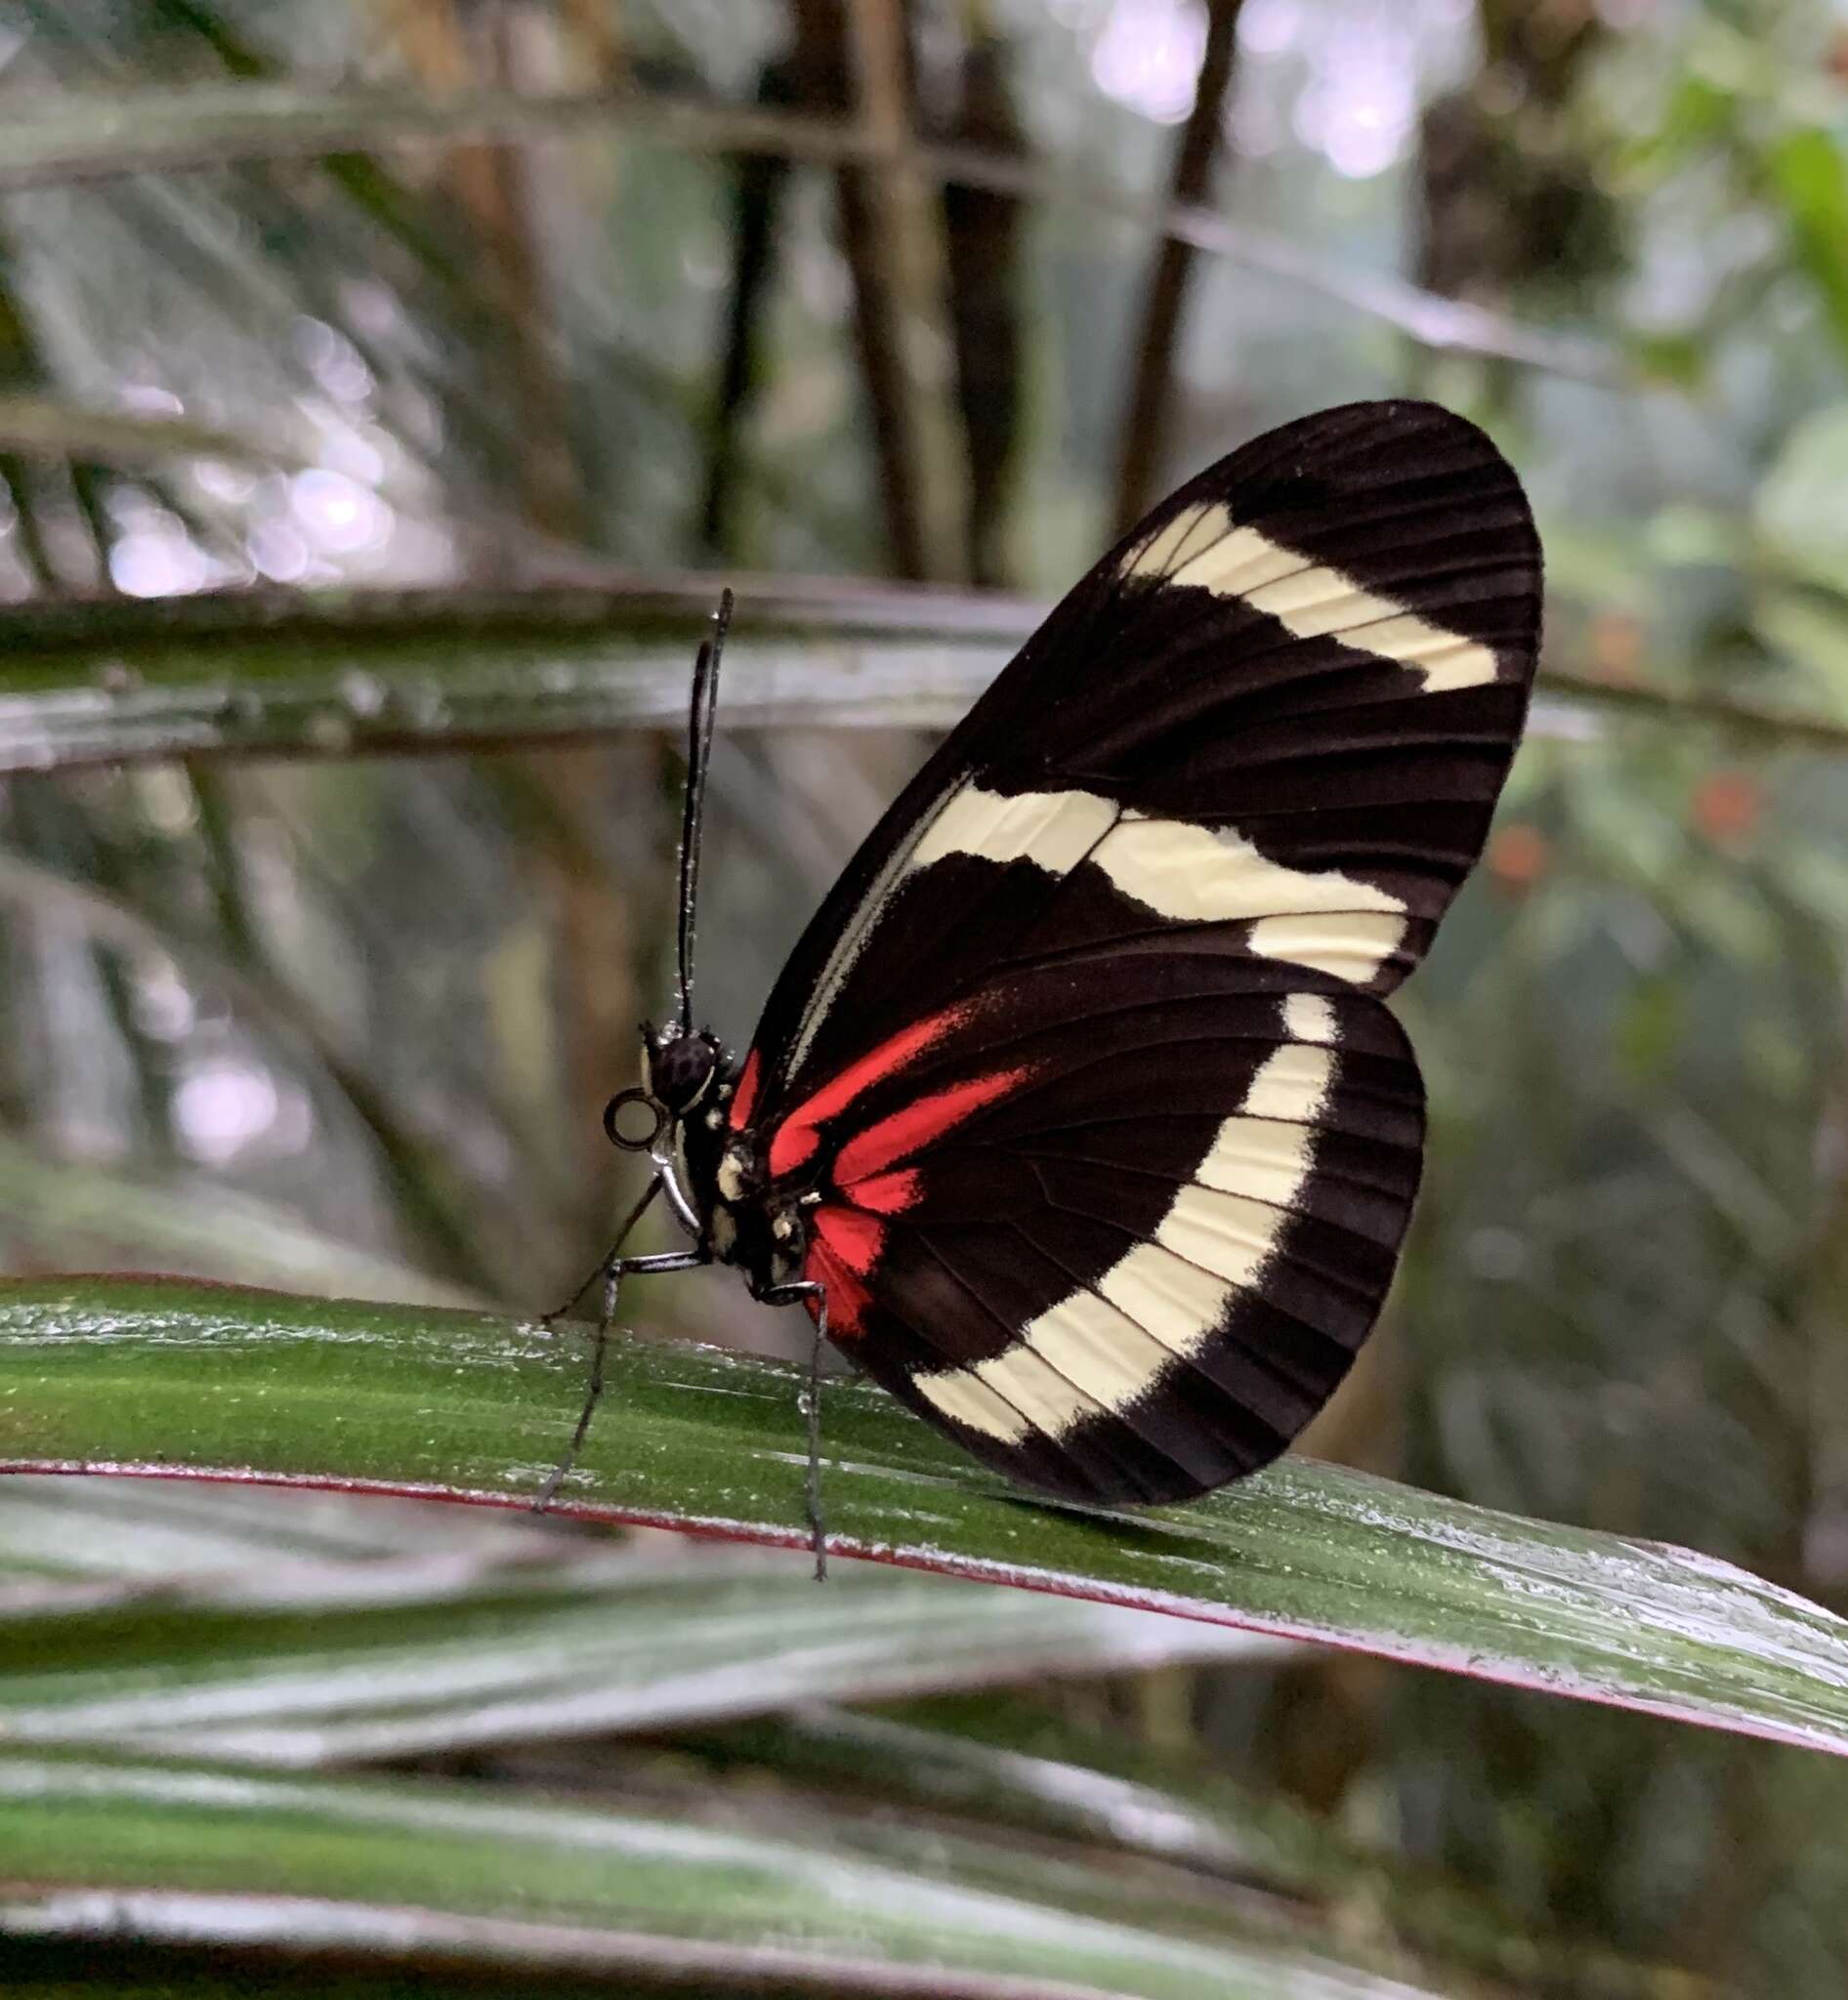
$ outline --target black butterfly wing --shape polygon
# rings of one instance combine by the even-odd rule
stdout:
[[[1378,999],[1415,964],[1480,848],[1524,718],[1537,646],[1540,556],[1519,482],[1480,431],[1432,405],[1358,404],[1290,424],[1223,460],[1174,495],[1077,586],[895,804],[807,931],[766,1008],[731,1115],[766,1138],[772,1170],[822,1193],[807,1268],[829,1285],[837,1337],[867,1370],[995,1463],[1062,1492],[1165,1498],[1216,1483],[1272,1457],[1337,1383],[1384,1295],[1416,1185],[1422,1124],[1417,1068]],[[1115,1327],[1115,1393],[1072,1379],[1108,1343]],[[1068,1400],[1029,1394],[1050,1366]]]
[[[1338,1385],[1384,1298],[1419,1178],[1423,1119],[1419,1076],[1398,1022],[1368,995],[1261,984],[1230,959],[1178,946],[1010,974],[967,998],[924,1046],[863,1076],[831,1130],[807,1269],[827,1285],[831,1333],[865,1370],[988,1463],[1071,1498],[1184,1499],[1264,1464],[1281,1450]]]
[[[1176,492],[1077,585],[899,797],[818,911],[776,984],[753,1041],[767,1101],[793,1098],[883,1040],[916,1008],[983,974],[999,952],[1066,942],[1027,932],[1055,884],[1029,868],[957,866],[953,849],[993,817],[987,850],[1017,854],[1033,808],[999,814],[987,799],[1072,791],[1189,827],[1236,831],[1261,855],[1297,874],[1333,872],[1407,905],[1402,934],[1363,982],[1385,991],[1417,961],[1445,905],[1478,854],[1525,713],[1539,634],[1539,549],[1520,483],[1489,439],[1468,422],[1427,403],[1354,404],[1297,421],[1244,446]],[[1098,818],[1080,797],[1056,815],[1049,852],[1086,835]],[[1155,838],[1128,828],[1114,853],[1130,861]],[[1130,915],[1157,930],[1173,919],[1143,901]],[[1079,896],[1065,896],[1056,922],[1069,927]],[[1118,922],[1110,912],[1084,917],[1093,933]],[[1383,934],[1389,911],[1356,932]]]

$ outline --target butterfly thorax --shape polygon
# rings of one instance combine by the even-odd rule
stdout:
[[[744,1270],[757,1289],[786,1281],[796,1272],[806,1251],[808,1231],[802,1187],[777,1182],[769,1165],[767,1138],[753,1129],[735,1130],[727,1116],[738,1083],[735,1071],[720,1080],[711,1106],[689,1122],[683,1132],[682,1146],[690,1196],[704,1224],[712,1252],[719,1261]]]

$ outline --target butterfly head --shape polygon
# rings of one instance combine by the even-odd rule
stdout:
[[[603,1124],[612,1144],[625,1150],[651,1151],[664,1133],[688,1118],[710,1092],[723,1071],[724,1056],[720,1043],[707,1031],[658,1030],[644,1024],[644,1053],[647,1083],[618,1093],[606,1106]]]
[[[724,1055],[717,1040],[705,1030],[688,1032],[645,1029],[650,1092],[674,1120],[686,1118],[706,1096],[720,1072]]]

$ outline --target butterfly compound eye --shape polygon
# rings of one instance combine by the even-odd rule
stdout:
[[[653,1051],[649,1068],[651,1096],[675,1117],[683,1116],[701,1099],[710,1084],[717,1066],[718,1053],[711,1041],[701,1034],[681,1035]]]
[[[636,1085],[611,1098],[604,1110],[604,1128],[611,1144],[623,1150],[646,1151],[651,1147],[660,1135],[667,1121],[667,1114],[649,1090]]]

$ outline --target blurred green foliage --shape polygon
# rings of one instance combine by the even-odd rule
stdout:
[[[1199,0],[0,0],[0,1250],[11,1272],[142,1269],[535,1309],[593,1259],[621,1189],[596,1112],[634,1068],[633,1025],[661,996],[678,748],[670,735],[661,590],[762,572],[779,610],[753,642],[745,592],[733,686],[778,674],[778,721],[721,740],[701,971],[719,1027],[737,1040],[815,898],[920,753],[947,681],[1009,641],[970,583],[1058,590],[1105,540],[1153,242],[1123,218],[1158,202],[1204,37]],[[1245,0],[1211,199],[1167,371],[1171,477],[1307,406],[1400,390],[1438,396],[1491,426],[1533,492],[1549,553],[1549,661],[1561,691],[1518,766],[1487,865],[1406,1001],[1434,1102],[1427,1193],[1386,1324],[1310,1447],[1475,1503],[1701,1548],[1835,1607],[1848,1604],[1848,787],[1827,729],[1729,728],[1729,708],[1848,725],[1848,30],[1827,0]],[[1371,1972],[1446,1991],[1839,1994],[1848,1966],[1848,1771],[1802,1753],[1335,1656],[1180,1669],[1030,1696],[1008,1725],[1178,1793],[1208,1765],[1338,1864],[1251,1864],[1262,1893],[1311,1902],[1315,1937],[1365,1936]],[[1012,218],[921,181],[891,229],[854,225],[882,187],[789,132],[839,130],[869,17],[909,27],[904,96],[922,137],[1037,162],[1048,189]],[[648,1324],[769,1350],[794,1334],[716,1277],[634,1294]],[[705,1812],[673,1749],[588,1758],[596,1811]],[[191,752],[63,765],[89,730],[118,749],[183,679]],[[952,590],[900,622],[821,579],[910,570]],[[758,1786],[817,1783],[781,1738],[737,1751]],[[1408,1917],[1407,1878],[1470,1912],[1433,1934]],[[515,131],[454,112],[459,91],[527,103]],[[1201,1936],[1196,1879],[1153,1928]],[[307,101],[338,150],[276,139]],[[906,512],[959,525],[907,561]],[[475,1787],[568,1780],[495,1767]],[[919,485],[961,462],[980,491]],[[1268,1960],[1252,1990],[1296,1991]]]

